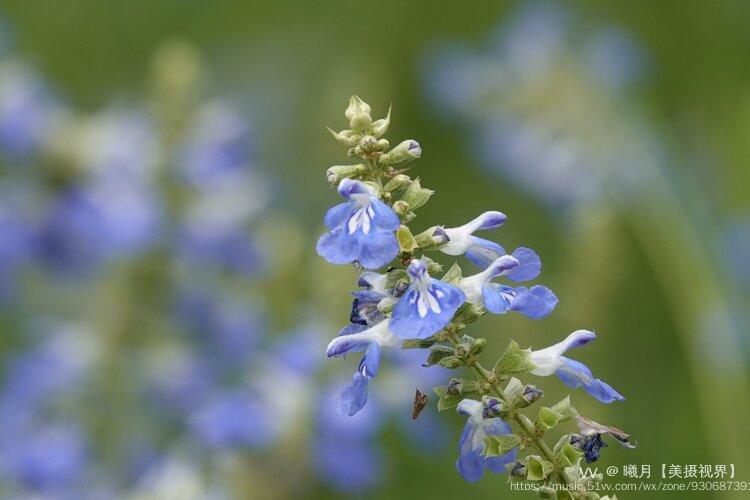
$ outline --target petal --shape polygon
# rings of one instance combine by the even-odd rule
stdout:
[[[339,184],[337,189],[340,195],[348,199],[353,195],[362,194],[373,196],[376,196],[371,187],[360,181],[344,178]]]
[[[482,478],[484,471],[484,458],[481,454],[483,448],[474,446],[477,441],[476,434],[480,429],[469,420],[465,425],[459,443],[459,456],[455,464],[456,468],[464,480],[468,482],[475,482]]]
[[[469,238],[470,242],[470,246],[465,255],[470,261],[482,269],[486,268],[496,260],[507,253],[501,245],[494,242],[481,238],[473,236]]]
[[[523,287],[516,287],[516,295],[509,306],[511,310],[519,312],[532,319],[540,319],[545,317],[550,314],[558,302],[558,300],[554,293],[548,288],[540,285],[536,285],[530,289]]]
[[[561,357],[563,364],[557,371],[556,374],[565,385],[572,388],[582,387],[592,396],[601,402],[607,404],[617,401],[621,401],[625,398],[610,386],[599,379],[593,377],[592,372],[584,364],[566,357]]]
[[[459,288],[432,278],[428,287],[419,287],[412,285],[394,307],[389,326],[392,332],[400,338],[428,338],[447,325],[451,320],[456,311],[465,301],[465,294]]]
[[[358,372],[354,374],[351,383],[342,390],[340,397],[337,403],[337,413],[341,416],[352,416],[362,409],[367,402],[368,390],[368,379]]]
[[[515,291],[513,288],[493,283],[488,283],[482,287],[483,305],[486,310],[492,313],[498,314],[502,314],[508,311],[511,305],[511,301],[515,295]]]
[[[360,363],[359,371],[364,376],[368,378],[374,378],[377,374],[381,358],[381,346],[376,342],[372,342],[368,348]]]
[[[352,308],[350,316],[350,322],[363,325],[374,325],[386,318],[378,308],[378,305],[385,296],[379,293],[367,290],[352,293],[355,297],[352,304]]]
[[[325,226],[331,229],[341,226],[356,209],[355,205],[350,202],[346,202],[337,205],[329,209],[324,216],[324,222]]]
[[[372,338],[356,334],[366,331],[367,326],[356,324],[351,324],[341,330],[338,337],[334,338],[329,344],[326,351],[327,357],[340,357],[352,352],[362,351],[366,349],[372,341]]]
[[[322,235],[317,242],[316,250],[319,255],[329,262],[335,264],[347,264],[357,259],[359,248],[359,244],[356,238],[353,238],[340,227]]]
[[[373,222],[375,226],[381,229],[391,231],[396,231],[400,226],[400,219],[392,209],[384,203],[377,199],[373,199],[370,204],[370,206],[373,210],[374,214]]]
[[[358,254],[356,258],[365,269],[376,269],[382,267],[392,261],[399,254],[399,246],[394,232],[377,231],[370,234],[368,238],[359,237],[360,246]]]
[[[487,211],[482,214],[468,223],[461,227],[465,230],[471,233],[480,230],[490,230],[498,228],[503,225],[507,219],[506,215],[498,211]]]
[[[541,262],[539,256],[531,249],[523,247],[520,247],[513,252],[512,256],[516,258],[519,262],[519,264],[514,270],[507,274],[507,277],[513,281],[520,282],[531,280],[535,278],[540,274],[541,268]]]

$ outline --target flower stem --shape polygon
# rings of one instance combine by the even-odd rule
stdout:
[[[512,418],[523,434],[532,441],[544,459],[554,464],[554,454],[545,441],[536,434],[532,426],[530,426],[528,420],[522,418],[517,412],[513,412]],[[475,356],[470,356],[466,361],[467,366],[471,367],[483,381],[490,385],[494,394],[498,397],[510,407],[510,401],[504,391],[499,385],[499,381],[494,377],[489,376],[489,372]],[[564,470],[559,470],[557,474],[559,479],[562,484],[569,484],[570,482]],[[452,333],[449,338],[452,345],[455,347],[459,345],[459,340],[456,333]]]

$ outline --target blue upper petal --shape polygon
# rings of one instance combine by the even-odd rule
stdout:
[[[532,319],[540,319],[545,317],[550,314],[558,302],[558,300],[554,293],[547,287],[541,285],[537,285],[528,290],[526,287],[517,287],[515,290],[516,294],[515,298],[511,301],[510,309],[521,313]]]
[[[557,370],[556,374],[565,385],[572,388],[582,387],[592,396],[601,402],[608,404],[617,401],[621,401],[625,398],[606,383],[594,377],[591,371],[584,364],[566,357],[560,356],[563,361],[563,366]]]
[[[458,287],[431,278],[429,286],[423,289],[414,285],[410,286],[394,308],[392,314],[389,327],[394,334],[401,338],[428,338],[444,327],[451,321],[455,312],[465,301],[465,295]]]
[[[341,330],[338,337],[331,342],[327,351],[327,357],[335,357],[344,356],[350,352],[365,351],[371,342],[371,341],[355,337],[353,338],[346,338],[350,335],[361,332],[367,329],[366,325],[354,324],[350,324]]]
[[[352,214],[356,209],[356,205],[352,202],[344,202],[329,209],[324,216],[324,225],[330,229],[333,229],[343,224]]]
[[[523,247],[520,247],[513,252],[512,256],[518,260],[519,265],[506,275],[511,281],[521,282],[531,280],[535,278],[540,274],[541,268],[541,262],[539,256],[531,249]]]
[[[475,236],[471,236],[470,239],[472,243],[471,247],[465,253],[466,257],[474,264],[483,269],[487,268],[488,266],[498,258],[506,254],[504,248],[500,245],[494,242],[481,238]]]
[[[352,416],[364,407],[367,401],[368,391],[368,385],[369,379],[356,372],[353,377],[351,383],[342,390],[337,405],[337,411],[340,416]]]

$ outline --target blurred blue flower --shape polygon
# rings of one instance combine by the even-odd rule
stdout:
[[[331,386],[328,390],[324,390],[323,395],[318,406],[317,427],[314,440],[311,446],[313,454],[315,466],[325,481],[334,489],[347,492],[360,491],[374,486],[382,476],[382,454],[375,448],[374,435],[383,423],[383,417],[378,399],[371,401],[367,408],[353,416],[342,415],[334,410],[338,396],[335,386]]]
[[[486,457],[482,455],[484,448],[484,442],[487,436],[507,434],[512,434],[509,426],[499,418],[484,418],[482,414],[483,410],[483,404],[477,400],[465,399],[457,405],[457,412],[468,417],[459,442],[459,457],[456,462],[456,467],[463,479],[469,482],[475,482],[482,478],[485,469],[489,470],[494,473],[500,473],[505,472],[505,466],[515,460],[518,451],[516,447],[505,455],[496,457]]]
[[[24,158],[37,151],[55,127],[57,115],[61,112],[59,105],[54,99],[40,78],[31,69],[16,61],[0,62],[0,152],[13,159]]]
[[[624,400],[623,396],[606,383],[594,377],[592,373],[586,366],[579,362],[566,357],[562,356],[567,350],[585,345],[595,340],[596,336],[592,331],[579,330],[572,333],[564,340],[552,346],[539,350],[532,351],[528,359],[536,366],[530,373],[539,376],[548,376],[554,374],[566,385],[572,388],[583,387],[591,396],[604,403],[610,403]]]
[[[463,291],[452,285],[430,277],[428,273],[427,266],[423,261],[414,258],[407,269],[410,278],[411,284],[402,297],[395,306],[388,326],[396,336],[405,339],[430,337],[449,323],[457,309],[465,302],[466,298]]]
[[[271,408],[266,408],[245,390],[230,390],[213,394],[208,402],[200,407],[189,417],[189,423],[191,430],[202,443],[210,447],[220,449],[228,449],[241,447],[262,448],[271,443],[276,437],[272,434],[267,432],[272,420],[276,418]]]
[[[347,264],[357,260],[365,269],[376,269],[383,266],[395,258],[400,250],[395,234],[400,225],[399,219],[392,209],[378,199],[377,194],[373,188],[360,181],[345,179],[340,182],[338,189],[339,194],[348,200],[328,210],[324,220],[326,227],[331,230],[320,237],[317,244],[317,253],[330,262],[336,264]]]

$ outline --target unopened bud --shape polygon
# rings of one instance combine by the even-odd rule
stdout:
[[[499,399],[490,397],[486,399],[484,407],[482,411],[482,418],[486,419],[498,417],[501,415],[503,408],[503,403]]]
[[[360,142],[361,135],[351,130],[347,129],[343,130],[338,133],[329,128],[328,129],[329,131],[334,138],[340,143],[346,146],[352,147],[356,145]]]
[[[395,201],[392,207],[394,211],[397,215],[402,216],[408,213],[410,208],[408,203],[402,200]]]
[[[369,115],[371,112],[371,108],[367,103],[357,96],[353,95],[350,99],[345,115],[348,120],[352,120],[352,119],[356,114],[361,113]]]
[[[392,192],[409,185],[411,181],[410,177],[404,174],[396,175],[386,183],[384,187],[384,191]]]
[[[366,169],[365,165],[361,164],[355,165],[335,165],[329,168],[326,172],[326,177],[329,183],[334,184],[338,184],[343,178],[358,178]]]
[[[525,386],[524,391],[522,395],[523,400],[530,405],[539,399],[543,396],[543,391],[542,391],[533,385],[529,384]]]
[[[474,340],[471,344],[469,351],[470,354],[477,354],[481,352],[485,347],[487,342],[485,338],[479,338]]]
[[[379,160],[379,164],[386,166],[395,166],[409,163],[421,157],[422,153],[421,147],[417,141],[411,140],[405,140],[391,150],[387,153],[382,155]]]
[[[525,464],[521,461],[517,461],[509,468],[509,475],[515,477],[525,477],[527,469]]]
[[[457,396],[460,395],[462,386],[462,381],[458,379],[451,379],[446,389],[446,393],[453,396]]]

